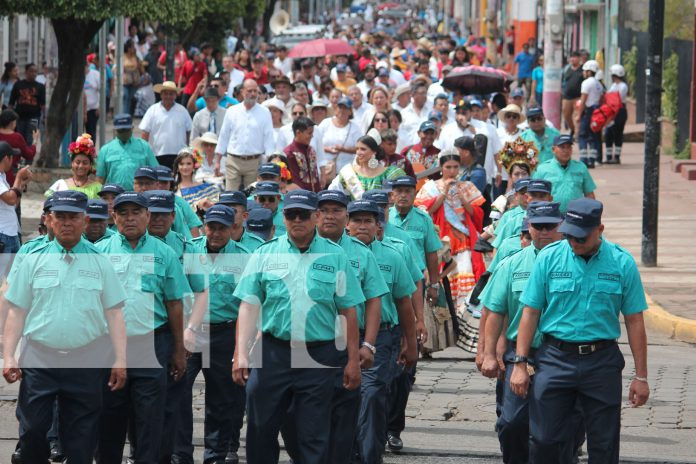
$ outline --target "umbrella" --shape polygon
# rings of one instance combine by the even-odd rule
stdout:
[[[354,54],[354,50],[346,41],[339,39],[317,39],[309,41],[302,42],[293,47],[288,56],[292,58],[303,58],[318,57],[336,55],[350,55]]]
[[[400,8],[401,4],[394,2],[387,2],[377,6],[377,10],[380,11],[388,9]]]
[[[466,94],[485,94],[506,91],[512,80],[511,76],[504,71],[494,68],[471,65],[473,66],[456,67],[445,77],[442,83],[443,87],[449,90],[459,90]]]

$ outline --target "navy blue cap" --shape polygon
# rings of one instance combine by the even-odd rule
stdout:
[[[529,231],[529,220],[527,216],[526,215],[523,219],[523,220],[520,231],[522,233],[528,233]]]
[[[467,109],[468,111],[471,107],[470,103],[464,99],[461,99],[456,103],[455,110],[463,109]]]
[[[153,190],[142,193],[147,198],[149,211],[153,213],[172,213],[175,209],[175,200],[174,195],[172,192],[164,190]]]
[[[343,97],[339,99],[337,103],[337,106],[341,106],[341,105],[345,106],[350,109],[352,109],[352,102],[350,98],[346,97]]]
[[[378,222],[383,225],[386,223],[386,217],[384,209],[384,208],[379,207],[378,218]]]
[[[530,180],[529,178],[524,178],[522,179],[518,179],[514,184],[514,188],[515,192],[519,193],[523,190],[527,189],[529,184]]]
[[[96,199],[89,199],[87,205],[86,212],[87,216],[91,219],[98,219],[105,220],[109,219],[108,205],[105,201]]]
[[[524,91],[522,88],[518,87],[514,89],[513,89],[511,93],[511,97],[515,98],[518,97],[524,97]]]
[[[435,131],[437,128],[435,124],[430,120],[428,120],[421,123],[419,128],[419,132],[424,132],[430,130],[431,130]]]
[[[172,171],[168,166],[159,165],[154,168],[157,176],[157,180],[161,182],[170,181],[168,182],[173,182],[175,179]]]
[[[147,208],[148,204],[148,200],[142,193],[136,192],[130,191],[132,192],[125,192],[119,195],[114,199],[113,206],[114,209],[121,205],[129,203],[135,204],[142,207]]]
[[[389,201],[389,194],[387,190],[379,189],[374,189],[363,193],[362,198],[364,200],[368,200],[373,201],[377,204],[381,206],[382,205],[387,205]]]
[[[246,200],[246,205],[247,211],[251,212],[253,210],[258,208],[262,208],[262,206],[260,204],[253,200]]]
[[[98,192],[99,197],[100,196],[105,193],[112,193],[116,195],[118,195],[125,192],[125,189],[118,184],[113,183],[110,183],[103,185],[102,189]]]
[[[565,144],[573,144],[573,138],[571,135],[567,134],[562,134],[555,137],[553,142],[554,146],[557,146]]]
[[[383,190],[389,193],[390,192],[392,192],[393,188],[393,182],[390,180],[384,180],[381,187],[382,189]]]
[[[333,202],[338,203],[344,206],[347,206],[350,200],[342,191],[336,190],[324,190],[317,193],[318,200],[318,204],[329,201]]]
[[[231,205],[236,205],[247,206],[247,197],[243,192],[239,191],[226,191],[219,194],[219,199],[217,203],[230,206]]]
[[[269,209],[263,208],[257,208],[249,212],[249,213],[246,223],[246,229],[252,233],[267,241],[270,237],[271,230],[273,226],[273,214]]]
[[[550,194],[552,191],[552,184],[550,181],[542,179],[533,179],[529,181],[527,189],[527,193],[536,192],[540,192]]]
[[[480,108],[483,108],[484,106],[482,102],[478,99],[472,99],[468,102],[471,107],[476,106]]]
[[[297,190],[293,190],[285,194],[283,210],[297,209],[317,210],[318,198],[316,193],[306,190],[299,189]]]
[[[380,77],[386,77],[390,75],[390,74],[389,70],[385,67],[381,67],[377,72],[377,75]]]
[[[211,207],[206,211],[204,221],[206,224],[211,222],[215,222],[220,223],[226,226],[232,226],[235,222],[235,217],[236,211],[228,206],[217,204]]]
[[[115,130],[124,129],[132,129],[132,118],[130,114],[126,113],[122,113],[114,116],[113,121],[113,126]]]
[[[391,183],[392,189],[405,186],[408,187],[416,187],[417,183],[415,178],[408,176],[400,176],[399,178],[393,179]]]
[[[428,120],[431,121],[436,120],[440,122],[442,121],[442,114],[440,111],[436,110],[431,110],[428,115]]]
[[[256,183],[256,189],[254,192],[254,196],[270,196],[281,195],[280,188],[279,184],[277,182],[269,181],[261,181]]]
[[[335,66],[336,72],[346,72],[348,67],[347,68],[347,64],[343,63],[340,63]]]
[[[530,224],[555,224],[560,223],[564,220],[560,210],[560,203],[554,202],[535,201],[530,203],[529,204],[527,210],[527,217]]]
[[[540,107],[537,106],[533,107],[527,108],[526,115],[527,118],[539,116],[544,116],[543,109]]]
[[[85,213],[87,206],[88,198],[84,193],[71,190],[57,191],[53,195],[53,203],[51,207],[51,211],[56,212],[68,212]]]
[[[568,205],[567,211],[563,222],[558,230],[562,233],[581,238],[585,237],[595,228],[601,225],[601,218],[603,210],[603,204],[596,200],[588,198],[581,198],[571,201]]]
[[[50,210],[53,204],[53,196],[51,196],[44,201],[43,206],[43,212],[45,213],[50,212]]]
[[[146,166],[144,166],[137,169],[134,174],[134,178],[141,178],[139,177],[149,178],[153,180],[158,180],[157,175],[157,173],[154,168]]]
[[[348,211],[349,215],[351,214],[364,212],[379,215],[380,208],[374,201],[368,200],[357,200],[348,204]]]
[[[258,175],[272,175],[278,177],[281,175],[281,170],[279,165],[274,163],[264,163],[259,166],[257,171]]]

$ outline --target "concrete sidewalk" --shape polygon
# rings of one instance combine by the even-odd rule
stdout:
[[[632,143],[624,145],[621,165],[604,165],[590,171],[597,184],[596,198],[605,204],[604,216],[605,234],[608,239],[621,245],[631,252],[639,265],[645,290],[654,303],[646,314],[646,321],[655,329],[662,331],[668,336],[696,344],[696,305],[693,300],[696,293],[696,247],[691,247],[688,239],[696,234],[696,182],[687,181],[669,169],[672,157],[662,156],[660,164],[660,182],[658,248],[658,267],[646,268],[640,262],[642,227],[643,166],[643,144]]]

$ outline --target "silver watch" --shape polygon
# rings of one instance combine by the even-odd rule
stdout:
[[[361,344],[361,347],[365,347],[369,349],[373,354],[373,355],[376,354],[376,350],[377,351],[375,346],[365,341],[364,340]]]

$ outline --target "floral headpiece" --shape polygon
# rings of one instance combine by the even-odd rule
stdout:
[[[291,181],[292,177],[291,173],[287,167],[286,163],[278,159],[272,161],[272,163],[276,164],[276,165],[280,166],[281,172],[281,179],[287,182]]]
[[[85,133],[75,139],[75,142],[70,143],[68,150],[72,157],[79,155],[84,155],[89,157],[93,161],[96,154],[95,144],[92,139],[90,134]]]
[[[538,149],[533,141],[526,142],[522,138],[518,137],[513,141],[507,141],[498,154],[499,159],[502,165],[509,174],[513,166],[517,164],[526,165],[529,169],[530,175],[534,170],[538,163]]]
[[[194,163],[194,170],[196,170],[200,168],[202,164],[203,158],[201,151],[196,148],[191,147],[191,152]]]

